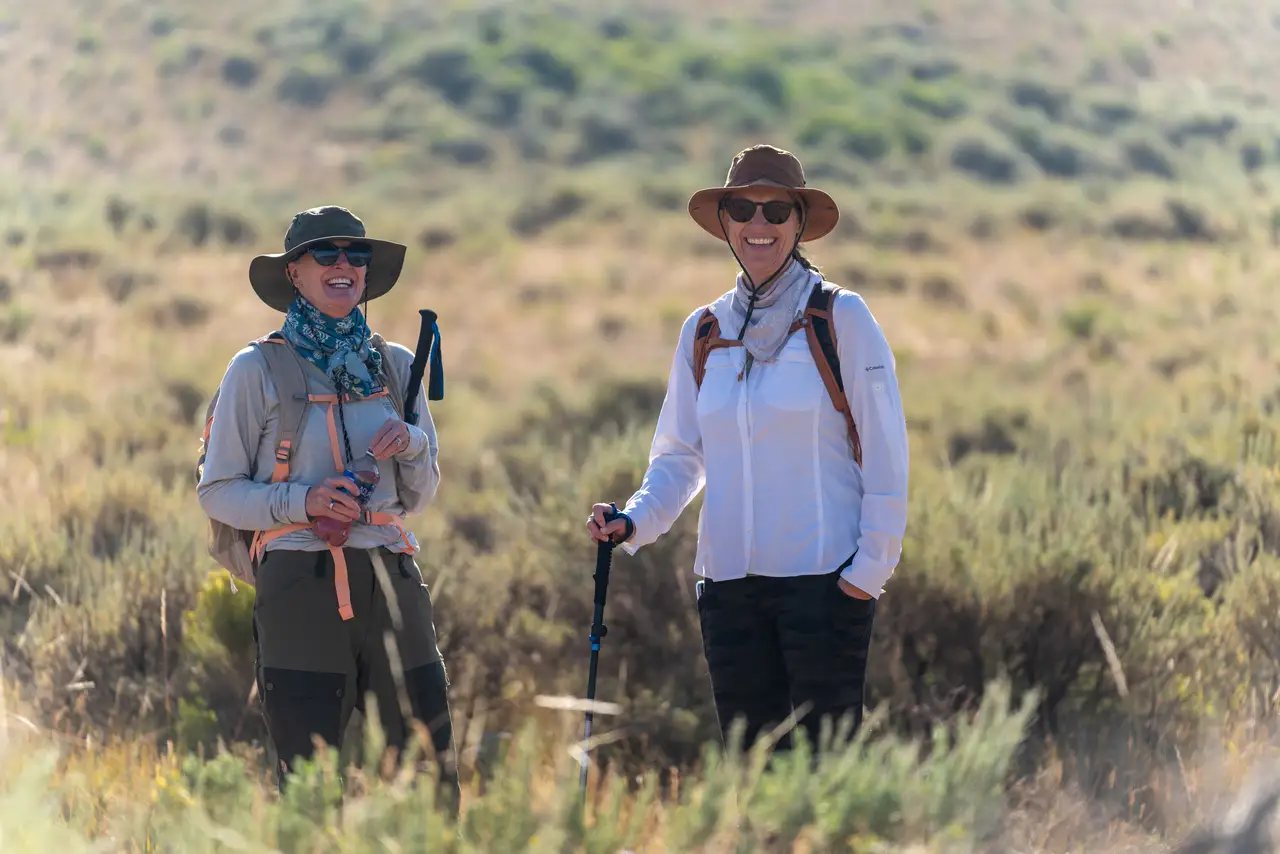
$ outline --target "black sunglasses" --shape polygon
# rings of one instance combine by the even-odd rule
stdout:
[[[748,223],[754,218],[757,208],[763,208],[764,217],[770,224],[781,225],[787,221],[796,207],[795,203],[790,201],[773,200],[761,203],[740,197],[726,196],[721,200],[721,208],[725,210],[733,220],[739,223]]]
[[[329,242],[324,242],[311,245],[304,250],[305,254],[310,254],[318,264],[325,267],[332,266],[337,263],[341,253],[345,252],[348,263],[354,267],[364,267],[370,263],[373,252],[372,247],[368,243],[353,242],[345,247],[339,247]]]

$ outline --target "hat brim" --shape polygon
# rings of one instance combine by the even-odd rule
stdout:
[[[402,271],[407,247],[398,243],[361,236],[330,235],[303,242],[285,253],[257,255],[250,263],[249,277],[255,293],[270,307],[286,313],[294,300],[295,290],[286,273],[287,262],[311,244],[338,240],[369,243],[373,250],[372,260],[366,269],[365,288],[362,301],[373,300],[385,295],[395,286]]]
[[[728,194],[752,187],[761,186],[780,188],[802,198],[807,206],[807,221],[799,242],[809,242],[825,236],[834,229],[839,220],[840,214],[838,205],[828,193],[816,188],[795,188],[762,178],[751,183],[738,186],[708,188],[697,191],[692,195],[688,204],[688,212],[697,224],[714,237],[725,240],[725,233],[718,216],[720,199]]]

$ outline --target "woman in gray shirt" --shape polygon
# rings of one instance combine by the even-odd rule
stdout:
[[[437,437],[421,384],[416,392],[420,424],[405,423],[402,412],[413,351],[372,334],[358,305],[386,294],[398,280],[406,250],[402,245],[366,237],[363,223],[347,209],[329,206],[297,213],[284,239],[284,253],[258,256],[250,265],[250,280],[260,299],[286,315],[280,330],[243,348],[229,363],[208,421],[198,489],[200,504],[215,526],[243,537],[248,546],[256,592],[254,616],[258,687],[283,786],[293,762],[313,755],[313,735],[338,749],[351,714],[372,692],[388,746],[403,752],[410,727],[403,705],[430,730],[447,794],[456,806],[458,791],[445,670],[436,639],[430,595],[414,558],[419,544],[402,519],[427,507],[439,485]],[[364,493],[344,472],[377,469],[378,478]]]

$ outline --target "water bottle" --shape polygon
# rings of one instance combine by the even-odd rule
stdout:
[[[351,463],[345,470],[344,475],[356,484],[358,492],[355,497],[362,508],[366,507],[380,479],[380,471],[376,460],[370,451],[366,451],[364,455]],[[327,517],[320,517],[316,522],[315,529],[318,536],[331,546],[342,547],[347,541],[350,531],[350,523]]]

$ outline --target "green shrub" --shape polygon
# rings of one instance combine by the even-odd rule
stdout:
[[[1061,320],[1064,329],[1074,338],[1082,340],[1090,340],[1094,336],[1098,321],[1103,311],[1102,306],[1096,303],[1090,303],[1067,310],[1063,314]]]
[[[1101,135],[1107,136],[1129,126],[1140,117],[1140,108],[1117,95],[1100,95],[1089,104],[1089,112],[1085,119],[1086,127]]]
[[[494,152],[491,145],[483,138],[462,136],[464,137],[438,138],[432,141],[430,147],[431,153],[460,166],[486,166],[494,159]]]
[[[1268,160],[1268,154],[1263,144],[1255,139],[1241,143],[1240,152],[1240,163],[1245,172],[1252,173],[1262,168]]]
[[[1097,159],[1089,148],[1087,141],[1065,129],[1051,125],[1042,120],[1016,120],[1000,123],[1001,128],[1019,149],[1047,175],[1057,178],[1078,178],[1089,172],[1098,170]]]
[[[252,86],[258,78],[261,70],[259,64],[249,57],[234,55],[224,60],[221,71],[223,79],[228,83],[239,88],[247,88]]]
[[[406,70],[423,85],[434,89],[447,101],[454,106],[465,107],[482,83],[482,77],[473,60],[470,48],[464,44],[450,43],[427,47]]]
[[[577,92],[580,84],[579,73],[572,61],[560,55],[551,47],[539,45],[526,45],[516,49],[508,59],[510,63],[531,73],[538,85],[565,96],[572,96]]]
[[[1147,139],[1139,138],[1124,143],[1123,152],[1127,165],[1136,172],[1153,175],[1166,180],[1176,180],[1177,170],[1173,158],[1166,148],[1158,142]]]
[[[983,137],[966,136],[957,141],[951,149],[950,162],[953,167],[984,182],[994,184],[1015,184],[1021,177],[1021,171],[1017,160],[1012,151],[1002,144],[991,139]]]
[[[957,91],[940,85],[920,82],[905,85],[900,96],[904,104],[930,117],[942,120],[953,120],[965,115],[970,111],[965,97]]]
[[[328,58],[321,54],[306,57],[286,70],[276,86],[276,96],[280,101],[312,108],[324,105],[340,84],[341,75]]]
[[[1012,103],[1021,108],[1037,109],[1050,121],[1061,120],[1070,104],[1070,93],[1060,87],[1042,81],[1030,79],[1020,79],[1012,82],[1009,86],[1009,97]]]
[[[831,144],[849,154],[870,162],[878,161],[889,153],[892,139],[889,130],[873,120],[850,115],[847,111],[831,111],[817,116],[808,121],[799,132],[799,140],[803,146],[814,147]]]
[[[1142,45],[1131,42],[1124,45],[1121,49],[1121,57],[1123,61],[1135,75],[1141,78],[1150,78],[1154,72],[1154,66],[1146,49]]]
[[[1182,147],[1188,143],[1197,140],[1208,140],[1218,145],[1223,145],[1226,141],[1240,126],[1240,120],[1232,113],[1200,113],[1167,122],[1165,136],[1174,147]]]
[[[763,60],[743,63],[726,69],[729,81],[762,99],[772,109],[785,109],[790,106],[791,96],[786,77],[776,64]]]
[[[955,59],[943,57],[939,58],[922,59],[912,64],[909,74],[913,79],[921,81],[933,81],[954,76],[961,72],[961,64]]]
[[[513,214],[509,221],[510,228],[516,234],[523,237],[533,236],[578,213],[587,203],[586,197],[574,189],[562,189],[522,204]]]

